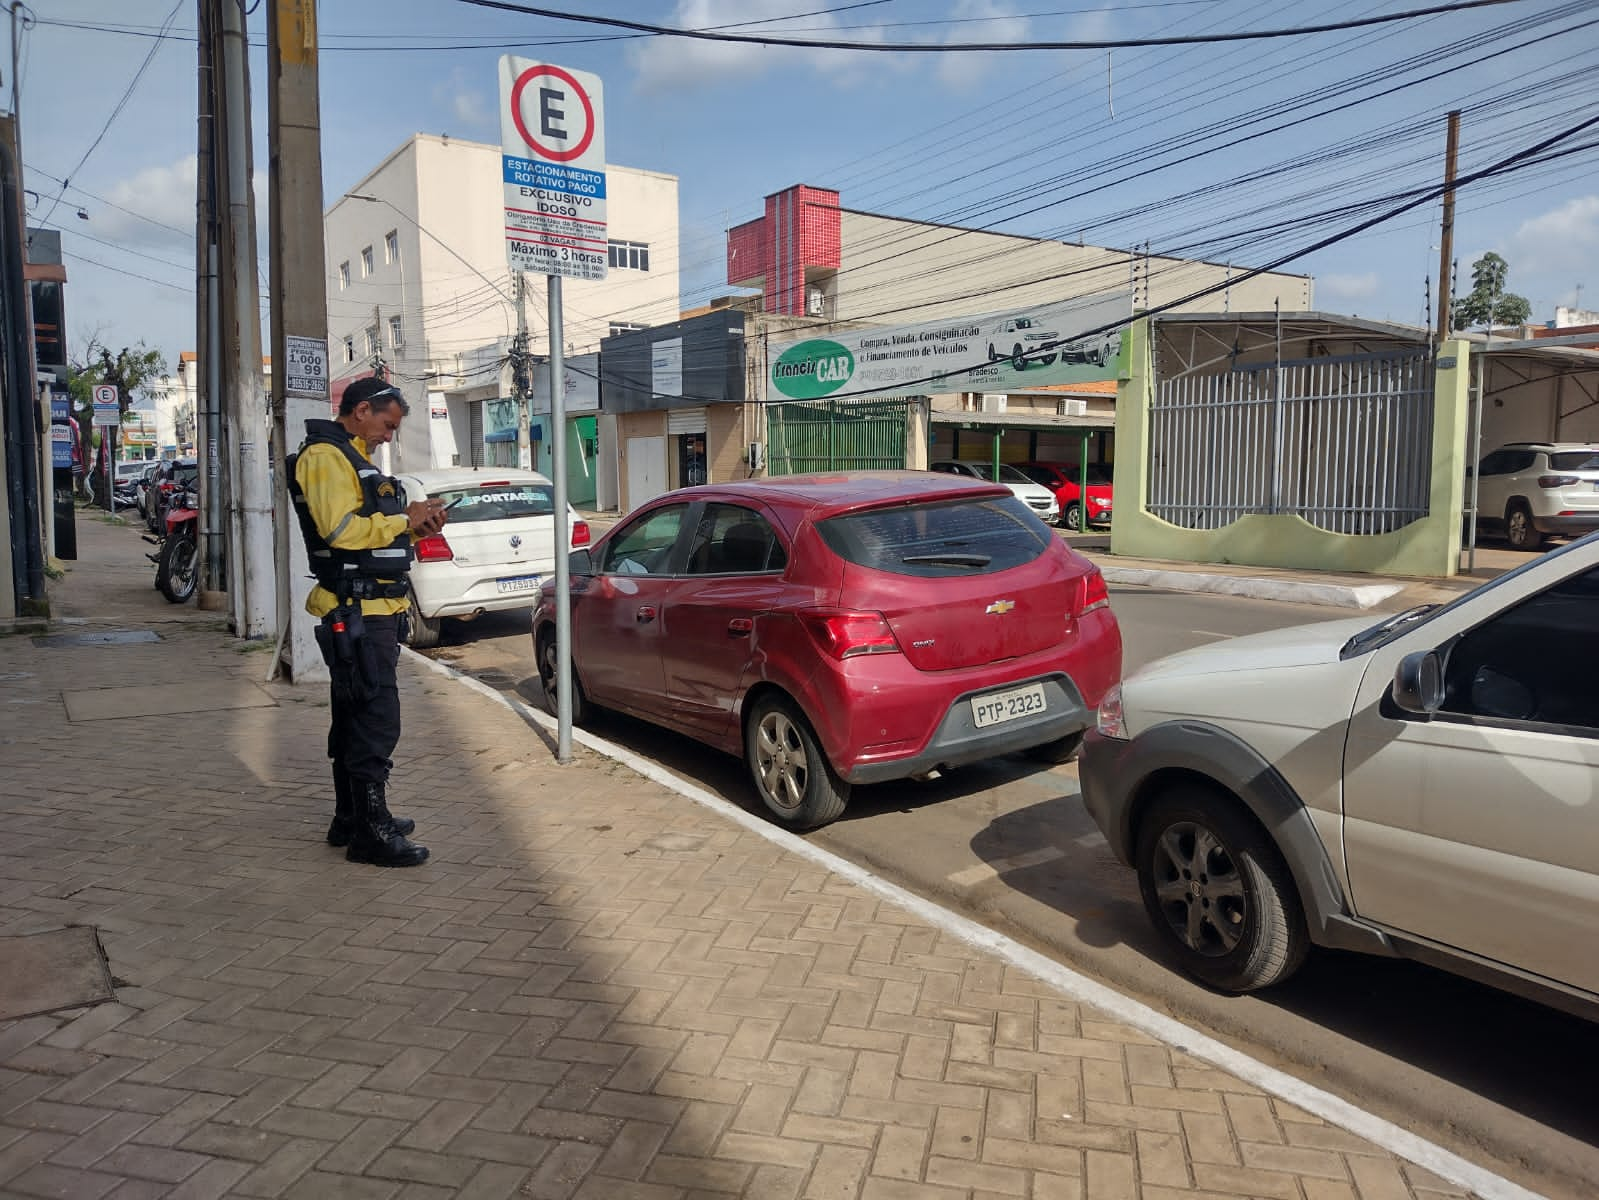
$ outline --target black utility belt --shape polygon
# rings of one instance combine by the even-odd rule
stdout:
[[[323,587],[332,592],[342,601],[353,600],[398,599],[408,596],[409,586],[405,581],[379,581],[361,577],[349,578],[345,577],[332,581],[320,581]]]

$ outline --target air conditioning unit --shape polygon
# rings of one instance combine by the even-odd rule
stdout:
[[[810,289],[807,295],[806,310],[807,316],[820,317],[825,314],[825,302],[824,293],[819,289]]]
[[[1087,413],[1087,400],[1080,398],[1063,398],[1058,401],[1058,414],[1064,416],[1081,416]]]
[[[982,413],[1003,413],[1007,411],[1007,394],[982,394]]]

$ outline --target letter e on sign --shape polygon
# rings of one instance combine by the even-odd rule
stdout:
[[[589,149],[598,128],[597,114],[589,93],[569,71],[549,64],[538,64],[520,73],[513,84],[510,101],[511,117],[520,136],[537,158],[558,163],[567,163],[582,158]]]

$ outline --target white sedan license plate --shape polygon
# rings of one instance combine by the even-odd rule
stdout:
[[[523,576],[499,579],[497,583],[498,591],[502,593],[511,593],[536,590],[540,585],[540,577],[536,575]]]
[[[1044,689],[1039,683],[974,698],[970,701],[975,725],[981,728],[1003,723],[1044,712],[1047,706]]]

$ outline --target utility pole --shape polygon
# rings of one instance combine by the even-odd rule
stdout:
[[[309,418],[327,418],[330,392],[322,189],[316,0],[273,0],[268,18],[268,62],[270,209],[271,346],[272,350],[271,462],[283,463],[290,436]],[[287,482],[280,466],[273,496],[276,574],[275,591],[279,630],[273,673],[285,664],[293,681],[325,677],[325,667],[315,643],[313,621],[302,611],[307,584],[293,585],[309,574],[308,559],[287,499]]]
[[[195,438],[201,484],[200,546],[201,576],[197,606],[208,611],[227,608],[225,558],[226,544],[222,469],[220,296],[218,286],[217,140],[216,114],[219,100],[215,14],[212,5],[203,0],[198,5],[198,110],[197,125],[196,242],[197,286],[196,291]],[[176,438],[181,449],[181,429]]]
[[[1440,254],[1440,293],[1438,305],[1438,319],[1435,343],[1440,346],[1450,335],[1452,318],[1450,262],[1452,251],[1455,203],[1455,190],[1460,114],[1459,109],[1448,113],[1446,157]]]
[[[524,272],[518,270],[515,274],[518,326],[512,358],[513,366],[513,382],[517,401],[518,465],[523,470],[533,470],[531,443],[531,415],[529,335],[527,320],[527,280]]]
[[[271,430],[262,382],[256,230],[251,182],[253,174],[246,29],[240,0],[211,0],[219,5],[222,48],[223,111],[226,140],[226,225],[222,256],[225,264],[223,337],[227,344],[226,364],[232,377],[224,395],[231,402],[228,452],[235,518],[232,523],[235,537],[229,593],[235,636],[253,640],[276,633],[276,596],[269,461]]]

